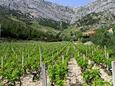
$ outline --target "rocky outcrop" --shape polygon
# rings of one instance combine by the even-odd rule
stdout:
[[[74,9],[76,16],[76,23],[74,23],[78,26],[89,26],[98,28],[102,27],[104,27],[102,28],[109,27],[114,24],[115,24],[115,1],[113,0],[97,0],[85,6],[79,7],[81,8]]]
[[[71,8],[58,5],[47,1],[41,0],[0,0],[0,5],[4,7],[6,7],[12,10],[18,10],[25,14],[29,14],[31,17],[38,18],[38,19],[41,18],[51,19],[56,21],[60,21],[69,22],[71,21],[72,17],[74,14],[74,12]]]
[[[115,1],[113,0],[97,0],[93,2],[88,4],[88,5],[80,7],[78,10],[78,8],[73,10],[77,11],[76,12],[76,16],[77,18],[75,19],[83,18],[81,17],[88,15],[86,14],[95,13],[93,12],[97,13],[107,11],[113,12],[111,13],[115,14]]]

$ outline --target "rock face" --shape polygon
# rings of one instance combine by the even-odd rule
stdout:
[[[115,1],[113,0],[97,0],[85,6],[81,7],[77,9],[75,9],[76,13],[76,16],[78,20],[80,16],[80,19],[82,17],[88,15],[86,14],[95,13],[93,12],[97,13],[107,11],[113,12],[111,13],[115,14]]]
[[[68,7],[61,6],[56,4],[53,4],[53,3],[42,0],[0,0],[0,5],[4,7],[8,7],[6,8],[13,10],[18,10],[25,14],[29,14],[31,17],[38,18],[42,18],[51,19],[56,21],[60,21],[69,22],[71,21],[73,14],[74,16],[74,11]]]
[[[80,7],[81,8],[74,9],[76,18],[76,23],[74,24],[77,24],[79,26],[88,26],[88,25],[99,28],[102,27],[109,27],[114,24],[115,24],[115,0],[96,0],[93,2],[88,4],[88,5]]]

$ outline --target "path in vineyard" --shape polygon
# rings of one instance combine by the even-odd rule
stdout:
[[[100,68],[101,78],[105,80],[104,81],[111,83],[112,79],[112,77],[107,74],[104,69]]]
[[[40,84],[40,80],[33,81],[33,75],[31,74],[26,74],[28,75],[24,75],[20,78],[21,80],[21,86],[43,86],[41,85]],[[3,86],[14,86],[14,85],[9,85],[12,84],[7,81],[9,80],[3,80],[3,82],[1,82],[5,85]],[[16,86],[20,86],[20,82],[19,81],[15,81],[15,85]],[[0,84],[0,86],[1,86],[1,85]]]
[[[95,64],[92,69],[99,69],[101,78],[105,81],[111,83],[112,79],[112,76],[109,76],[105,70],[106,69],[101,68],[101,66]]]
[[[88,65],[94,64],[93,68],[92,66],[92,69],[98,69],[100,71],[100,75],[103,80],[107,82],[111,83],[112,79],[112,76],[109,76],[107,72],[106,73],[105,69],[104,69],[99,65],[97,65],[93,63],[95,63],[95,62],[90,60],[89,59],[88,64],[90,64]]]
[[[82,74],[81,69],[78,65],[75,59],[73,58],[72,57],[68,63],[68,71],[67,84],[66,86],[82,86],[83,82],[83,78],[81,74]]]
[[[20,86],[41,86],[40,83],[40,81],[35,80],[37,81],[33,81],[33,75],[29,74],[24,76],[21,78],[22,85]]]

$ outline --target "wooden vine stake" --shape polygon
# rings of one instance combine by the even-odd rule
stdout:
[[[22,71],[24,67],[24,56],[22,52]]]
[[[94,55],[94,51],[92,49],[92,57]]]
[[[113,82],[113,86],[115,86],[115,61],[113,61],[112,64],[112,76]]]
[[[2,32],[1,29],[1,23],[0,25],[0,39],[1,37]]]
[[[45,68],[45,64],[43,63],[42,62],[41,73],[42,86],[47,86],[47,76]]]
[[[3,57],[1,57],[1,67],[3,70],[3,63],[4,65],[3,61]]]
[[[80,54],[78,51],[78,56],[79,58]]]
[[[66,52],[66,56],[67,55],[69,51],[69,47],[68,47]]]
[[[41,48],[39,46],[39,50],[40,60],[40,69],[42,65],[42,57],[41,52]]]
[[[88,54],[88,48],[87,46],[86,53],[86,57]]]
[[[107,48],[108,47],[104,46],[104,53],[105,57],[107,60],[108,62],[109,57],[109,53],[107,52]],[[108,64],[107,66],[107,70],[109,70]]]
[[[64,63],[64,55],[62,55],[62,63]]]
[[[107,57],[107,53],[106,46],[104,46],[104,49],[105,57]]]
[[[86,57],[83,53],[83,59],[85,60]]]
[[[108,63],[109,58],[109,54],[108,51],[106,55],[107,61]],[[109,70],[109,66],[107,64],[107,70]]]

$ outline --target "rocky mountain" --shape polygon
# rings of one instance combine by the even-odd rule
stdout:
[[[95,13],[93,12],[97,13],[107,11],[113,12],[111,13],[115,14],[115,0],[97,0],[93,2],[88,4],[88,5],[80,7],[80,8],[75,9],[76,13],[76,16],[78,20],[80,16],[81,19],[82,17],[88,15],[86,14]]]
[[[20,11],[24,14],[29,14],[31,18],[37,18],[37,19],[41,18],[50,19],[56,21],[63,21],[67,23],[71,22],[72,17],[74,16],[74,12],[71,8],[58,5],[47,1],[41,0],[0,0],[0,6],[7,8],[11,10],[16,10]]]
[[[88,5],[80,7],[81,8],[74,9],[76,13],[75,12],[76,20],[76,24],[80,26],[85,25],[95,25],[96,27],[103,26],[103,25],[110,26],[111,24],[115,24],[115,0],[97,0],[93,2],[88,4]]]
[[[96,0],[91,3],[90,3],[87,5],[80,7],[76,9],[74,9],[67,7],[59,5],[57,5],[57,4],[42,0],[0,0],[0,6],[7,8],[11,10],[16,10],[20,11],[24,14],[28,14],[30,17],[31,18],[35,18],[39,19],[43,18],[44,19],[48,19],[56,21],[62,21],[66,23],[70,23],[71,24],[76,23],[80,25],[80,20],[83,21],[85,16],[85,20],[86,22],[86,17],[90,15],[92,17],[93,17],[92,13],[97,15],[98,13],[98,16],[93,16],[98,18],[101,20],[98,23],[97,21],[98,24],[105,23],[103,20],[104,18],[108,18],[110,20],[107,22],[112,21],[112,23],[114,23],[115,7],[115,1],[113,0]],[[89,19],[87,18],[88,19],[87,22],[89,22]]]

